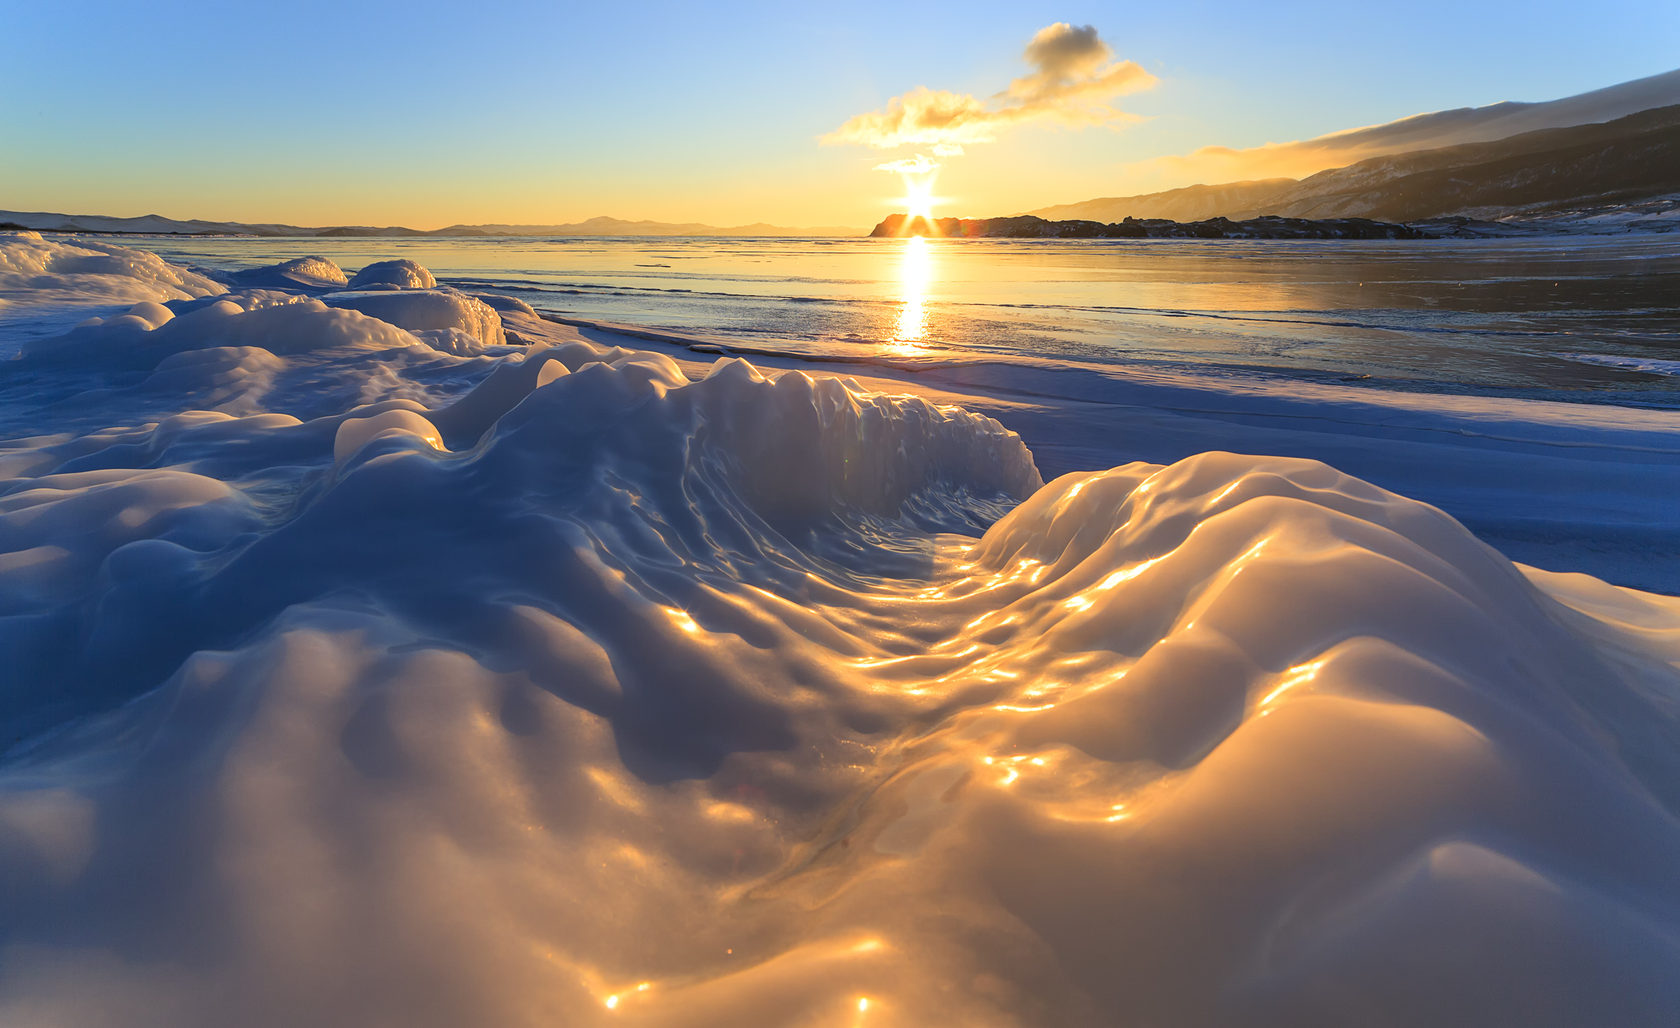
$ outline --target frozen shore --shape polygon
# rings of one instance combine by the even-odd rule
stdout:
[[[883,392],[911,392],[988,414],[1022,436],[1046,478],[1138,460],[1167,464],[1210,450],[1316,459],[1394,491],[1441,507],[1511,558],[1551,570],[1587,573],[1619,584],[1670,594],[1680,593],[1680,452],[1680,412],[1537,400],[1419,394],[1242,374],[1188,373],[1063,361],[918,359],[912,356],[813,360],[739,348],[738,344],[595,321],[556,319],[599,343],[654,348],[689,364],[694,375],[720,355],[741,354],[761,367],[846,375]]]
[[[0,308],[24,352],[0,367],[0,724],[0,1023],[101,1025],[326,1024],[1664,1024],[1680,1000],[1680,601],[1567,571],[1675,590],[1680,414],[1443,398],[1046,366],[744,363],[609,327],[556,324],[515,300],[436,287],[423,267],[392,261],[350,274],[307,259],[214,280],[111,245],[0,235]]]

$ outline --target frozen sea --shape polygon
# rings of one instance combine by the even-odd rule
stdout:
[[[741,242],[448,243],[174,240],[154,243],[0,233],[0,327],[16,353],[0,369],[0,1024],[138,1028],[631,1025],[1163,1025],[1216,1028],[1454,1025],[1671,1026],[1680,998],[1680,633],[1680,474],[1680,410],[1664,409],[1663,347],[1665,254],[1648,241],[1459,248],[1458,291],[1413,248],[1068,246]],[[1554,306],[1515,254],[1576,285]],[[681,252],[710,267],[674,291]],[[1389,299],[1361,306],[1378,266]]]
[[[227,270],[316,253],[349,268],[392,257],[411,258],[454,286],[516,295],[541,311],[711,338],[741,352],[960,359],[973,354],[1303,377],[1417,391],[1477,393],[1668,407],[1680,406],[1680,240],[1671,235],[1401,242],[1137,240],[621,239],[256,239],[138,238],[127,241],[181,263]]]

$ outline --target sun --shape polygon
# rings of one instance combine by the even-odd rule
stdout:
[[[911,218],[920,217],[932,220],[933,208],[939,201],[933,194],[933,189],[937,175],[918,175],[904,174],[905,195],[899,202],[903,205],[906,215]]]

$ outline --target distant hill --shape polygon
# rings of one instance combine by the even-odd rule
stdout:
[[[417,236],[801,236],[861,236],[862,229],[842,227],[790,228],[760,223],[733,227],[719,227],[698,223],[669,223],[597,217],[581,223],[554,225],[457,225],[435,230],[419,230],[398,226],[378,227],[356,226],[307,227],[280,224],[223,222],[173,219],[154,214],[137,217],[6,211],[0,210],[0,222],[40,231],[167,235],[246,235],[270,237]]]
[[[599,216],[580,223],[552,225],[517,225],[503,224],[455,225],[429,233],[434,235],[603,236],[855,236],[863,234],[857,227],[821,226],[817,227],[787,227],[761,223],[727,227],[721,227],[700,223],[668,223],[645,220],[635,221]]]
[[[1680,192],[1680,104],[1676,104],[1599,123],[1528,132],[1495,141],[1464,144],[1374,158],[1298,180],[1280,180],[1193,187],[1136,197],[1109,198],[1041,209],[1031,213],[1052,220],[1078,219],[1111,222],[1127,217],[1193,220],[1217,216],[1239,219],[1268,215],[1299,218],[1365,217],[1388,221],[1412,221],[1458,215],[1488,219],[1642,200]]]
[[[345,236],[418,236],[432,234],[403,227],[342,226],[323,228],[300,227],[280,224],[221,222],[173,219],[154,214],[135,217],[117,217],[102,215],[76,215],[59,213],[0,211],[0,221],[39,231],[168,235]]]
[[[1155,193],[1123,197],[1111,197],[1035,209],[1028,214],[1048,220],[1091,220],[1101,222],[1115,222],[1127,217],[1194,221],[1220,216],[1240,216],[1239,212],[1256,210],[1300,183],[1297,179],[1278,178],[1216,185],[1196,185]]]

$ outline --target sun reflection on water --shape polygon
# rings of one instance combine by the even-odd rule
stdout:
[[[899,275],[903,300],[893,341],[895,353],[917,353],[924,349],[923,343],[927,334],[927,312],[926,297],[935,272],[931,245],[924,236],[911,236],[903,241]]]

